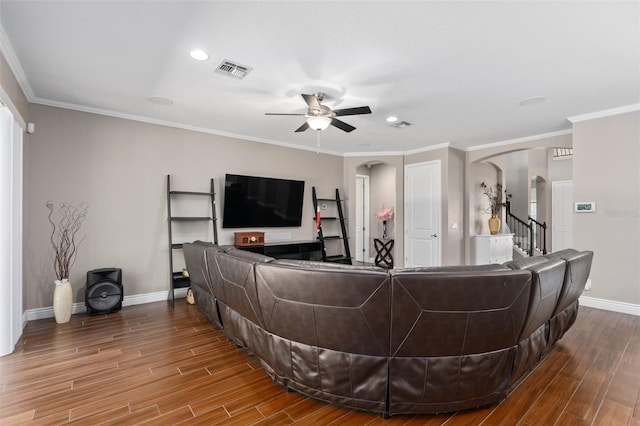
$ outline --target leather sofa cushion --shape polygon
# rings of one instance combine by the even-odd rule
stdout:
[[[262,315],[258,306],[255,281],[254,265],[273,261],[273,258],[259,254],[237,249],[222,251],[207,249],[206,253],[211,279],[216,297],[227,306],[245,318],[263,327]]]
[[[567,249],[561,251],[549,254],[545,256],[550,259],[559,258],[564,259],[567,263],[562,289],[557,306],[553,314],[554,316],[570,306],[578,300],[583,291],[590,273],[593,256],[593,251],[577,251],[573,249]]]
[[[183,244],[183,250],[186,268],[187,268],[192,285],[197,285],[210,292],[213,294],[209,281],[209,280],[205,255],[205,250],[210,247],[216,247],[214,244],[197,240],[192,243],[187,243]]]
[[[538,265],[547,261],[548,259],[542,256],[534,256],[532,257],[527,257],[519,259],[506,262],[503,265],[508,268],[515,270],[526,269],[533,266]]]
[[[238,249],[232,246],[231,248],[224,250],[224,252],[234,257],[245,260],[249,262],[258,263],[267,263],[276,260],[272,257],[252,252],[246,250]]]
[[[431,273],[391,271],[392,280],[391,343],[390,355],[394,356],[413,357],[456,356],[501,350],[515,345],[523,327],[531,290],[531,271],[520,271],[497,270],[493,271],[479,271]]]
[[[259,304],[267,330],[276,335],[305,344],[349,353],[386,356],[388,352],[390,291],[388,274],[383,269],[367,270],[329,267],[316,269],[274,262],[265,264],[256,264],[256,282]]]
[[[527,268],[532,274],[531,294],[525,324],[518,340],[520,341],[527,338],[550,319],[557,305],[562,288],[563,278],[565,274],[566,262],[562,259],[549,259],[543,258],[543,261],[532,265]]]
[[[351,265],[318,261],[291,259],[278,259],[273,263],[280,265],[317,270],[334,271],[340,270],[363,271],[386,272],[386,270],[377,266],[357,265]]]
[[[399,268],[394,268],[394,273],[426,272],[440,273],[447,272],[472,272],[495,271],[508,270],[509,268],[499,264],[485,264],[483,265],[456,265],[432,267],[421,267]]]

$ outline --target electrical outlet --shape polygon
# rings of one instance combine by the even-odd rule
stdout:
[[[591,290],[592,284],[590,277],[589,279],[587,279],[585,286],[585,291],[587,291]]]

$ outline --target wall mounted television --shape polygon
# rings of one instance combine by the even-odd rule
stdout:
[[[304,181],[230,174],[226,174],[225,179],[223,218],[223,228],[283,227],[301,227],[302,211],[304,192]]]

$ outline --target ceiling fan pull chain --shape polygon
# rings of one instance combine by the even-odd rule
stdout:
[[[319,155],[320,147],[320,135],[321,131],[320,130],[316,130],[317,148],[317,152]]]

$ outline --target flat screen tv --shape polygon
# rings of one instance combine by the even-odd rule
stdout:
[[[223,228],[283,227],[297,227],[301,226],[304,191],[304,181],[230,174],[226,174],[225,181],[223,219]]]

